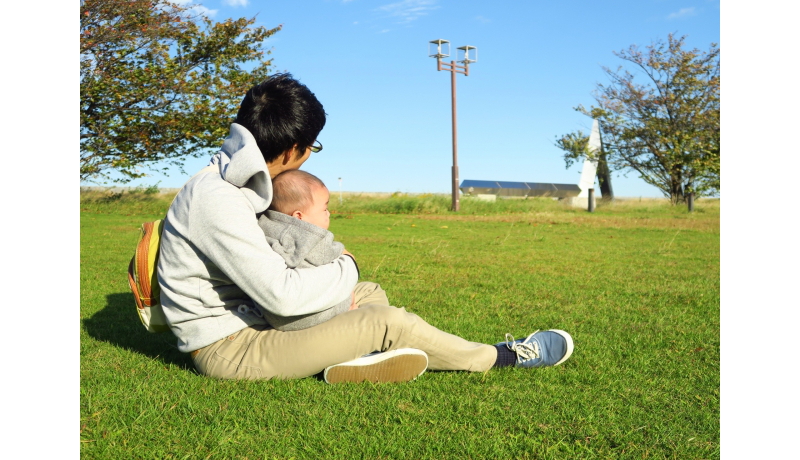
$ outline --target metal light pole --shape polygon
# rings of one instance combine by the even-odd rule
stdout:
[[[448,63],[442,63],[442,58],[449,58],[449,41],[440,39],[430,41],[429,56],[437,59],[437,71],[446,70],[451,72],[452,123],[452,145],[453,155],[452,178],[452,211],[459,211],[460,207],[458,190],[459,182],[458,175],[457,152],[456,89],[456,74],[458,73],[469,76],[469,64],[477,61],[477,48],[472,46],[464,46],[457,49],[464,59],[457,61],[464,65],[457,65],[455,60]],[[435,52],[431,54],[433,50],[433,45],[436,45]],[[443,50],[443,45],[447,48]]]

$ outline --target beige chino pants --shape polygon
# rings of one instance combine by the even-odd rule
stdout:
[[[192,353],[195,366],[200,373],[212,377],[230,379],[286,379],[308,377],[322,372],[326,367],[352,360],[374,351],[386,351],[402,348],[417,348],[427,353],[429,360],[429,370],[485,371],[492,367],[497,357],[496,349],[491,345],[471,342],[433,327],[416,315],[399,308],[390,306],[384,290],[376,283],[363,282],[357,285],[354,291],[358,309],[341,314],[319,325],[298,331],[280,331],[263,326],[249,327]]]

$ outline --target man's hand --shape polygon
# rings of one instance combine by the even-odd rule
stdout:
[[[349,309],[350,310],[354,310],[358,308],[358,306],[355,302],[354,293],[355,292],[351,293],[351,305]]]
[[[353,260],[355,266],[358,273],[359,278],[360,276],[360,270],[358,269],[358,265],[356,260],[354,256],[350,252],[345,249],[343,249],[343,255],[348,256]],[[358,307],[356,307],[351,307],[351,309],[354,309]]]

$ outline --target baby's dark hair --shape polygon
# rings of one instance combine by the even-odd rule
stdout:
[[[313,204],[312,191],[314,187],[325,187],[325,184],[317,177],[307,172],[299,170],[289,170],[281,173],[272,179],[273,191],[273,197],[269,209],[285,214],[290,215],[295,211],[304,211]]]

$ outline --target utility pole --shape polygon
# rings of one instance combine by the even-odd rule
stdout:
[[[437,71],[446,70],[451,72],[452,127],[452,149],[453,155],[452,178],[452,211],[459,211],[460,207],[458,185],[459,187],[459,181],[457,151],[457,127],[456,104],[456,74],[458,73],[469,76],[469,64],[477,61],[477,48],[472,46],[464,46],[458,48],[459,52],[463,53],[463,60],[457,61],[464,65],[457,65],[455,61],[450,61],[450,63],[442,62],[442,58],[449,58],[449,41],[440,39],[430,41],[430,45],[436,45],[435,53],[428,55],[437,59]],[[441,48],[445,46],[445,51]]]

